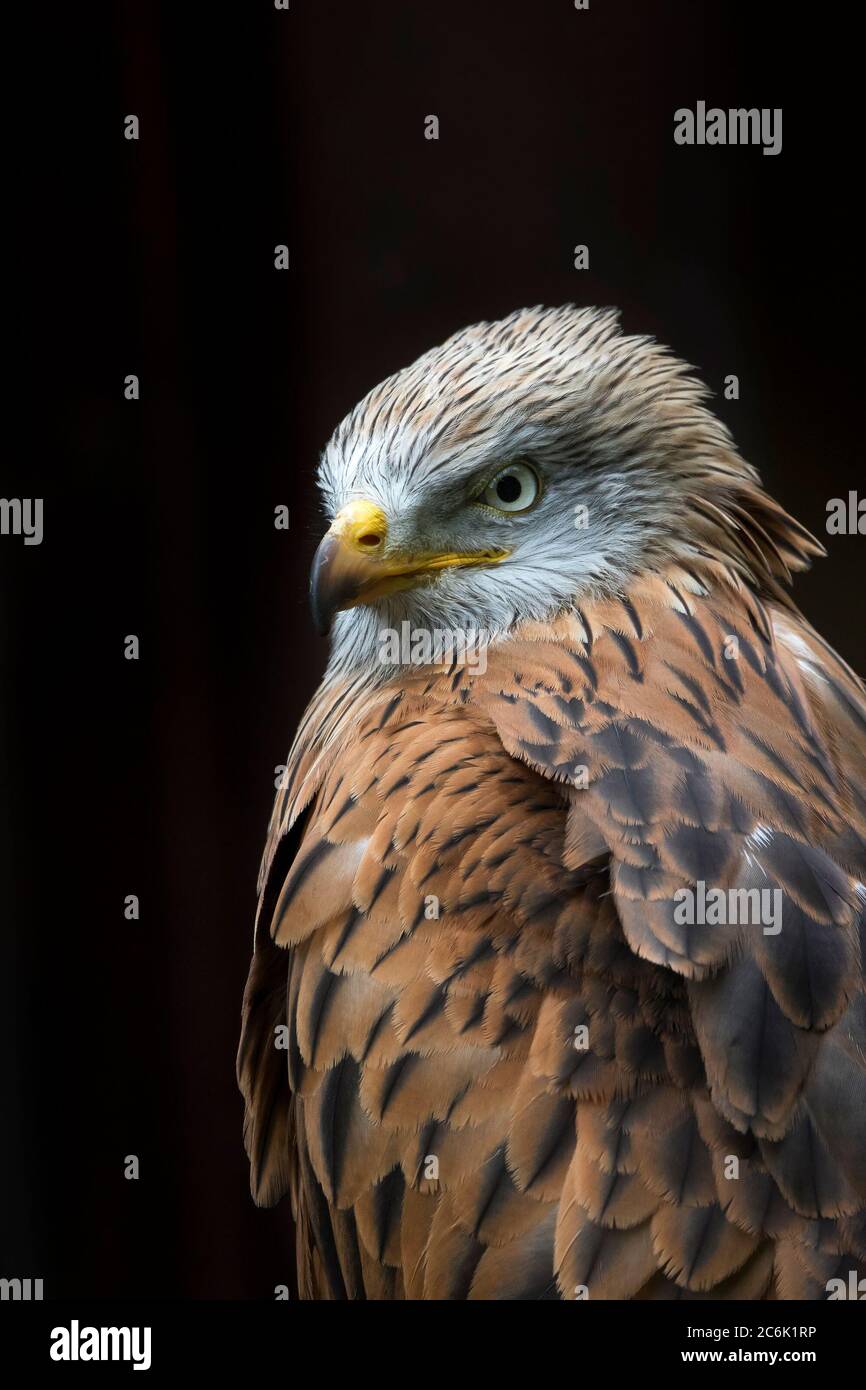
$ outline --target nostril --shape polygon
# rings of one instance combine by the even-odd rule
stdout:
[[[373,532],[368,532],[358,537],[357,543],[366,549],[373,549],[378,547],[381,543],[383,538],[380,534]]]

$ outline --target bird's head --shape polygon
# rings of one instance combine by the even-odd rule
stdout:
[[[331,523],[314,560],[311,590],[314,615],[323,632],[333,626],[333,663],[341,668],[377,660],[382,631],[401,628],[483,631],[495,638],[523,619],[543,620],[591,595],[624,591],[635,574],[677,561],[692,568],[708,557],[721,558],[757,589],[803,567],[820,548],[761,490],[758,475],[739,457],[728,431],[705,406],[706,390],[672,354],[649,338],[622,335],[616,310],[564,308],[519,310],[499,322],[471,325],[380,384],[343,420],[325,450],[318,477]]]

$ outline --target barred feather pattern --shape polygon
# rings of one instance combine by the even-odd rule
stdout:
[[[375,687],[358,674],[327,680],[305,716],[272,817],[238,1062],[254,1198],[269,1205],[289,1192],[297,1225],[300,1292],[310,1299],[824,1299],[830,1279],[866,1274],[866,1003],[863,968],[866,861],[866,700],[862,684],[788,605],[758,598],[735,572],[709,557],[697,577],[673,566],[547,622],[525,623],[489,648],[486,672],[412,670]],[[676,895],[703,882],[724,889],[780,889],[783,929],[679,923]]]

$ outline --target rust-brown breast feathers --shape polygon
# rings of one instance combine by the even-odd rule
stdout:
[[[859,683],[790,612],[769,612],[722,581],[701,592],[689,576],[674,573],[490,648],[485,674],[417,674],[376,693],[324,692],[294,758],[294,783],[276,809],[239,1061],[255,1195],[270,1203],[291,1185],[298,1218],[301,1291],[313,1297],[536,1298],[825,1297],[827,1280],[862,1266],[866,1200],[866,1021],[861,938],[866,853],[866,706]],[[781,927],[680,921],[678,907],[702,882],[708,890],[781,892]],[[280,846],[301,809],[307,817],[294,858]],[[273,1046],[278,1024],[287,1025],[287,1050]]]

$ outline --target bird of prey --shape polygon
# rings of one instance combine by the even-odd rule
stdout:
[[[300,1296],[333,1299],[834,1299],[866,1292],[866,1002],[863,973],[866,860],[866,695],[863,684],[798,612],[787,586],[822,548],[761,486],[689,368],[651,338],[623,334],[616,310],[533,308],[466,328],[374,388],[335,430],[318,475],[330,524],[313,562],[312,610],[332,638],[326,676],[303,717],[275,803],[265,855],[238,1062],[254,1199],[268,1206],[289,1193],[295,1221]]]

